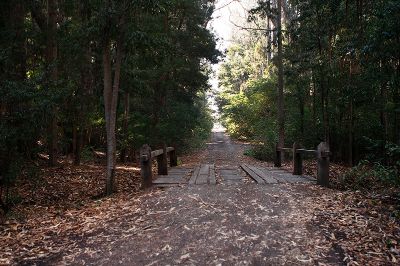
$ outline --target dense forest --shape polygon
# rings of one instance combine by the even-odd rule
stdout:
[[[122,162],[135,159],[135,152],[144,142],[158,148],[164,144],[178,146],[186,149],[196,147],[209,136],[212,125],[211,115],[207,108],[206,92],[209,88],[208,79],[211,63],[217,63],[219,53],[215,48],[215,37],[207,29],[213,10],[213,1],[200,0],[166,1],[62,0],[18,0],[1,2],[0,31],[0,73],[0,173],[2,185],[10,184],[22,173],[34,173],[35,163],[38,159],[47,160],[50,166],[56,166],[61,158],[73,158],[74,164],[79,165],[82,160],[92,158],[94,150],[107,152],[107,194],[113,192],[115,163],[117,158]]]
[[[236,35],[232,45],[228,48],[225,60],[219,72],[219,83],[221,90],[218,95],[218,103],[222,116],[222,121],[230,133],[239,138],[251,140],[259,145],[249,153],[262,159],[272,159],[276,145],[290,147],[296,142],[307,148],[315,148],[321,140],[328,142],[332,153],[331,160],[351,166],[360,164],[372,166],[382,178],[388,178],[398,183],[400,156],[400,26],[400,1],[367,1],[363,0],[349,1],[328,0],[330,1],[258,1],[256,6],[248,12],[247,24],[241,27],[246,33]]]
[[[399,265],[400,257],[400,0],[1,0],[0,5],[0,265]]]

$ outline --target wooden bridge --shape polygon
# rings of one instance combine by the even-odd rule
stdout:
[[[327,144],[322,142],[319,146],[317,150],[309,150],[301,148],[298,144],[294,143],[293,148],[281,148],[277,146],[276,150],[275,167],[262,167],[253,165],[245,164],[227,167],[220,167],[213,164],[200,164],[192,168],[177,167],[177,158],[175,148],[164,146],[163,149],[152,151],[149,145],[143,145],[140,151],[141,174],[142,180],[142,187],[147,188],[153,186],[161,187],[178,186],[188,186],[203,185],[214,186],[218,184],[236,184],[246,182],[246,179],[261,185],[285,183],[311,183],[316,182],[321,185],[325,186],[329,186],[329,148]],[[303,175],[303,155],[310,154],[316,157],[318,162],[317,179]],[[291,173],[281,168],[281,160],[283,152],[292,152],[293,156],[293,172]],[[152,163],[154,159],[157,161],[157,168],[158,174],[156,178],[153,178]],[[168,159],[169,157],[170,168],[168,168]]]

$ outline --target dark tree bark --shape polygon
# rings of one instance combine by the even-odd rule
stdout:
[[[354,128],[353,109],[353,99],[350,99],[349,108],[349,120],[348,139],[348,164],[349,166],[353,166],[354,160],[353,156],[353,152]]]
[[[284,84],[283,59],[282,36],[282,0],[278,0],[277,7],[278,11],[277,20],[277,28],[278,50],[277,60],[278,70],[278,119],[279,135],[279,139],[278,143],[280,147],[284,147],[285,135],[285,126],[284,103],[284,99],[283,90]],[[282,157],[283,155],[285,153],[282,153]]]
[[[124,95],[124,110],[123,119],[122,132],[122,136],[124,143],[123,147],[121,148],[120,155],[120,161],[123,163],[127,162],[126,161],[126,159],[128,147],[126,147],[126,144],[128,136],[128,125],[130,108],[129,107],[130,103],[129,100],[130,96],[129,92],[125,92]]]
[[[80,165],[81,161],[81,152],[84,145],[84,141],[88,126],[87,115],[93,92],[92,91],[92,83],[93,77],[91,59],[92,59],[91,54],[92,53],[91,49],[90,40],[85,40],[84,47],[83,62],[81,66],[81,87],[78,91],[80,106],[78,113],[77,121],[79,121],[78,129],[76,127],[76,149],[74,149],[74,165]],[[91,11],[87,1],[80,1],[80,16],[82,24],[86,25],[86,24],[90,19]]]
[[[104,91],[103,89],[106,126],[107,144],[107,159],[106,182],[106,195],[112,194],[115,189],[115,177],[116,155],[116,122],[117,110],[118,94],[120,82],[120,77],[123,53],[122,50],[122,37],[115,43],[116,57],[113,63],[111,54],[112,50],[111,41],[111,33],[110,22],[109,18],[104,30],[103,49],[102,48],[103,61],[103,75]],[[105,2],[107,10],[109,9],[110,1],[106,0]],[[113,75],[113,68],[114,70],[114,78]]]
[[[57,32],[57,0],[47,0],[47,10],[46,35],[46,61],[49,80],[49,89],[53,89],[53,86],[56,86],[57,81],[58,77],[57,60],[58,54],[56,34]],[[58,154],[58,143],[57,112],[57,108],[53,107],[51,111],[52,112],[50,124],[49,129],[49,163],[51,167],[57,164]]]

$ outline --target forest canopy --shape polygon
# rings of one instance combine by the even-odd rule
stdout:
[[[50,165],[55,166],[61,157],[72,156],[75,164],[91,156],[93,149],[107,152],[107,193],[112,193],[116,155],[122,162],[135,157],[134,151],[145,143],[158,147],[164,144],[179,146],[183,149],[199,146],[203,140],[207,138],[212,126],[211,116],[206,103],[206,92],[209,88],[208,79],[210,64],[218,62],[219,53],[216,49],[216,37],[206,28],[213,12],[214,1],[201,0],[157,1],[125,0],[121,1],[107,0],[64,0],[18,0],[1,2],[0,11],[0,71],[0,169],[3,183],[10,183],[23,171],[27,171],[38,157],[47,159]]]
[[[320,141],[328,142],[332,153],[331,160],[351,165],[366,161],[383,166],[390,166],[394,178],[398,179],[400,155],[400,82],[400,1],[339,1],[335,0],[323,1],[260,1],[248,13],[248,23],[243,28],[241,35],[236,35],[219,72],[219,84],[221,91],[218,95],[219,107],[222,113],[222,121],[230,133],[237,137],[255,141],[260,144],[253,152],[260,158],[272,159],[276,143],[289,147],[296,142],[307,148],[315,148]],[[278,83],[281,75],[284,80],[280,97]],[[284,123],[284,134],[281,134],[280,120]],[[279,106],[279,98],[283,98],[283,106]],[[281,41],[283,51],[278,50]],[[280,10],[283,17],[278,21]],[[283,118],[279,117],[280,112],[285,114]]]

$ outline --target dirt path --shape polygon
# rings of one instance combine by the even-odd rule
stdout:
[[[213,132],[211,139],[211,142],[207,143],[206,156],[201,162],[204,163],[212,163],[218,166],[235,166],[239,165],[242,161],[244,156],[243,153],[244,149],[248,148],[248,145],[237,142],[232,141],[228,135],[221,131],[217,132]]]
[[[103,178],[104,166],[88,164],[79,167],[69,166],[47,169],[44,176],[47,186],[30,194],[4,225],[0,225],[0,265],[7,265],[171,265],[397,265],[400,260],[400,227],[396,218],[398,205],[388,196],[376,194],[366,194],[359,191],[341,191],[323,188],[309,183],[256,184],[248,178],[239,182],[218,182],[212,185],[184,185],[167,189],[139,190],[140,178],[139,168],[131,165],[118,165],[117,174],[119,192],[109,197],[95,197],[104,187]],[[266,168],[267,164],[242,155],[249,145],[232,140],[220,132],[215,134],[203,151],[181,158],[185,166],[197,166],[201,164],[214,164],[217,174],[235,167],[240,163]]]
[[[341,249],[329,243],[329,234],[313,222],[314,209],[311,207],[315,201],[315,196],[322,191],[311,185],[277,185],[261,186],[250,182],[231,185],[175,187],[164,190],[155,190],[129,202],[124,203],[119,215],[107,221],[98,222],[103,226],[98,226],[85,236],[75,236],[75,243],[66,250],[54,256],[33,261],[40,264],[55,263],[107,265],[174,265],[178,264],[191,265],[235,265],[316,264],[317,262],[339,264],[343,261],[344,254]],[[216,132],[198,160],[204,163],[214,163],[218,166],[236,166],[244,160],[243,152],[247,145],[235,142],[222,132]]]

